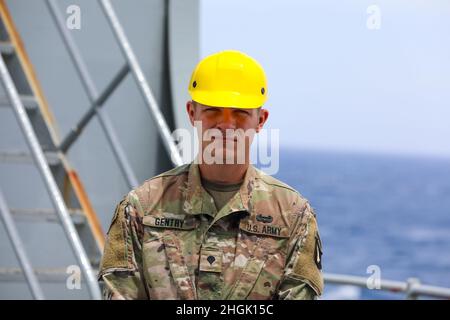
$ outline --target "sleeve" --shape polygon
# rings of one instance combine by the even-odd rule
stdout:
[[[117,206],[110,226],[108,231],[104,250],[99,270],[98,278],[103,287],[103,298],[109,300],[142,299],[148,299],[145,281],[140,271],[142,264],[141,250],[142,246],[142,221],[135,206],[130,201],[130,195],[127,195]]]
[[[300,217],[292,237],[287,261],[283,277],[278,289],[278,299],[293,300],[316,299],[321,295],[323,291],[322,260],[322,245],[317,225],[315,213],[307,202],[304,209],[301,213]]]

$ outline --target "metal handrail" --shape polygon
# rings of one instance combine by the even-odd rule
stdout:
[[[111,3],[109,0],[100,0],[101,6],[118,42],[128,64],[144,99],[154,120],[162,139],[162,141],[168,153],[171,160],[176,167],[183,164],[181,156],[172,136],[169,128],[163,116],[156,100],[145,77],[141,67],[133,51],[125,33],[118,19]]]
[[[14,112],[25,137],[37,167],[43,179],[53,205],[58,215],[59,219],[79,264],[86,278],[90,293],[93,299],[101,299],[101,293],[96,278],[91,271],[91,266],[88,257],[72,221],[59,189],[51,171],[28,116],[4,61],[3,57],[0,54],[0,76],[9,99],[13,107]]]
[[[380,279],[379,288],[371,290],[380,290],[393,292],[397,293],[401,292],[405,293],[407,299],[415,299],[420,296],[425,296],[439,298],[450,299],[450,288],[421,284],[419,279],[415,278],[409,278],[406,282],[382,279]],[[350,285],[369,289],[368,282],[368,278],[364,277],[341,274],[325,273],[323,275],[325,283],[327,284]]]

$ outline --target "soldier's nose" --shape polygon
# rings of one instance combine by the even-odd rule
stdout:
[[[226,109],[222,111],[221,118],[220,118],[217,124],[217,128],[222,130],[223,131],[227,129],[235,129],[236,127],[236,123],[234,118],[233,117],[231,110],[227,109]]]

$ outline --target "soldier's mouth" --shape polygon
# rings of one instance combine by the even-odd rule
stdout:
[[[212,137],[212,140],[219,139],[219,140],[228,141],[235,141],[235,143],[238,139],[239,138],[232,136],[234,137]]]

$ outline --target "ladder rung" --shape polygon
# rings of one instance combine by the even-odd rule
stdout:
[[[0,150],[0,162],[7,163],[33,164],[34,162],[32,156],[29,152],[23,151],[8,151]],[[60,160],[56,152],[46,151],[44,153],[48,162],[50,166],[54,166],[59,164]]]
[[[9,55],[13,54],[15,50],[14,51],[14,47],[11,42],[7,41],[0,41],[0,51],[2,54]]]
[[[29,111],[33,111],[37,109],[38,105],[37,101],[34,96],[30,95],[21,95],[19,96],[25,108]],[[1,94],[0,99],[0,107],[11,107],[11,104],[7,96]]]
[[[59,267],[57,268],[35,268],[34,271],[37,277],[40,282],[66,282],[69,275],[73,274],[73,271],[67,269],[67,267]],[[22,268],[0,268],[0,282],[18,282],[25,281],[25,278],[21,269]],[[84,282],[84,277],[81,277],[81,282]],[[94,274],[96,274],[98,270],[93,270]]]
[[[34,209],[24,208],[11,208],[10,210],[14,217],[14,218],[26,221],[47,222],[59,222],[57,215],[55,210],[50,208],[38,208]],[[68,208],[69,212],[71,216],[72,220],[75,225],[84,225],[86,222],[86,217],[80,209],[74,209]]]

